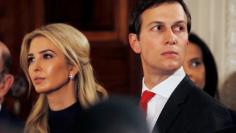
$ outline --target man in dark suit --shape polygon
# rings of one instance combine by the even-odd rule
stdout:
[[[4,102],[4,97],[12,86],[14,81],[14,77],[11,73],[10,75],[10,70],[12,66],[12,61],[11,56],[9,50],[6,46],[7,45],[3,44],[0,40],[0,132],[3,133],[19,133],[23,132],[23,122],[22,122],[9,112],[2,106],[3,100]]]
[[[186,132],[207,133],[216,131],[228,126],[232,123],[232,119],[228,111],[222,107],[213,99],[196,87],[186,75],[182,67],[186,49],[188,45],[188,37],[191,27],[191,16],[187,7],[183,0],[141,0],[137,5],[133,11],[129,23],[129,42],[132,49],[135,53],[140,54],[144,76],[143,76],[141,105],[146,109],[146,117],[150,130],[154,133],[182,133]],[[147,100],[146,94],[151,95],[149,102],[145,105],[143,101]],[[142,99],[146,96],[145,100]]]

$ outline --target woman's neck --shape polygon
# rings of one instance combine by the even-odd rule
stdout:
[[[57,111],[65,109],[68,107],[69,107],[74,104],[77,100],[76,93],[76,88],[74,86],[70,85],[71,84],[73,83],[71,83],[69,84],[68,85],[69,86],[65,86],[52,92],[49,94],[47,94],[48,104],[49,102],[49,108],[54,111]]]

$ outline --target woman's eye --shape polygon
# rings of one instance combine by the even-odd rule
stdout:
[[[27,61],[29,65],[30,64],[33,62],[34,62],[34,58],[32,57],[28,57]]]
[[[203,63],[199,61],[192,61],[191,63],[191,67],[197,67]]]
[[[53,56],[50,54],[44,54],[43,57],[45,59],[51,59]]]

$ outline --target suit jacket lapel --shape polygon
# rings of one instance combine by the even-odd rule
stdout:
[[[189,82],[187,77],[185,77],[180,83],[171,95],[169,99],[163,109],[154,127],[153,132],[154,133],[163,133],[167,132],[170,127],[174,122],[178,114],[181,110],[183,106],[181,105],[183,105],[189,91],[190,90],[187,82]]]

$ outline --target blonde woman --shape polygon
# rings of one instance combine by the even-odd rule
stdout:
[[[107,93],[104,88],[97,83],[95,79],[89,57],[90,53],[90,49],[89,42],[83,34],[70,25],[59,23],[57,24],[50,24],[37,29],[28,34],[24,37],[21,49],[20,62],[22,68],[28,80],[30,86],[31,88],[32,84],[39,96],[27,120],[25,128],[25,133],[44,133],[51,132],[49,133],[58,132],[72,132],[76,130],[78,124],[77,120],[78,120],[82,111],[107,96]]]

